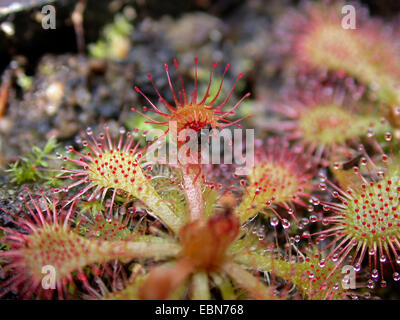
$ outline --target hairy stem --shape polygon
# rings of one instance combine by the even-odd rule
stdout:
[[[55,225],[46,225],[41,229],[37,230],[28,236],[23,247],[18,247],[9,251],[0,253],[0,257],[10,258],[13,259],[18,258],[32,276],[38,278],[42,279],[42,268],[47,265],[55,267],[57,279],[68,277],[71,273],[94,263],[101,263],[116,259],[122,261],[130,261],[137,258],[150,258],[156,260],[164,259],[170,257],[174,257],[180,254],[181,248],[178,244],[172,243],[155,243],[147,242],[121,241],[88,240],[65,228]]]

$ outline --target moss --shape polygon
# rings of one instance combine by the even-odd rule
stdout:
[[[51,137],[47,142],[43,149],[36,146],[32,147],[32,153],[20,158],[22,159],[9,166],[11,167],[6,171],[11,177],[11,181],[16,183],[20,185],[25,184],[29,182],[36,182],[39,180],[52,180],[51,175],[48,171],[42,170],[49,167],[48,161],[53,155],[54,150],[56,149],[58,145],[55,137]]]

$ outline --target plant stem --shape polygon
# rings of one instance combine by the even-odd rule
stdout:
[[[202,194],[201,168],[200,166],[199,166],[182,165],[181,170],[183,179],[183,183],[186,201],[187,201],[191,221],[200,220],[204,220],[204,202]]]

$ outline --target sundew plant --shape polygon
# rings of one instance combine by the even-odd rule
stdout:
[[[139,7],[122,6],[112,22],[106,26],[98,41],[88,45],[86,51],[59,59],[52,57],[39,63],[30,89],[15,88],[23,63],[11,65],[8,87],[1,86],[0,106],[9,104],[0,117],[0,129],[6,132],[8,124],[17,118],[26,119],[21,109],[27,102],[32,110],[29,126],[18,129],[34,132],[35,139],[9,132],[10,145],[23,145],[12,158],[1,155],[16,149],[4,147],[5,139],[1,140],[0,166],[4,163],[0,204],[0,298],[8,299],[139,300],[143,299],[246,300],[336,300],[396,298],[400,277],[400,130],[400,51],[397,24],[371,15],[361,3],[344,3],[337,1],[305,1],[284,10],[265,13],[255,5],[242,4],[238,11],[252,12],[261,21],[264,13],[274,16],[268,32],[253,37],[243,36],[229,21],[221,28],[224,13],[219,17],[206,13],[164,19],[152,18],[144,19]],[[80,49],[85,35],[84,25],[76,16],[90,9],[77,6],[72,20]],[[270,46],[259,46],[267,37]]]

